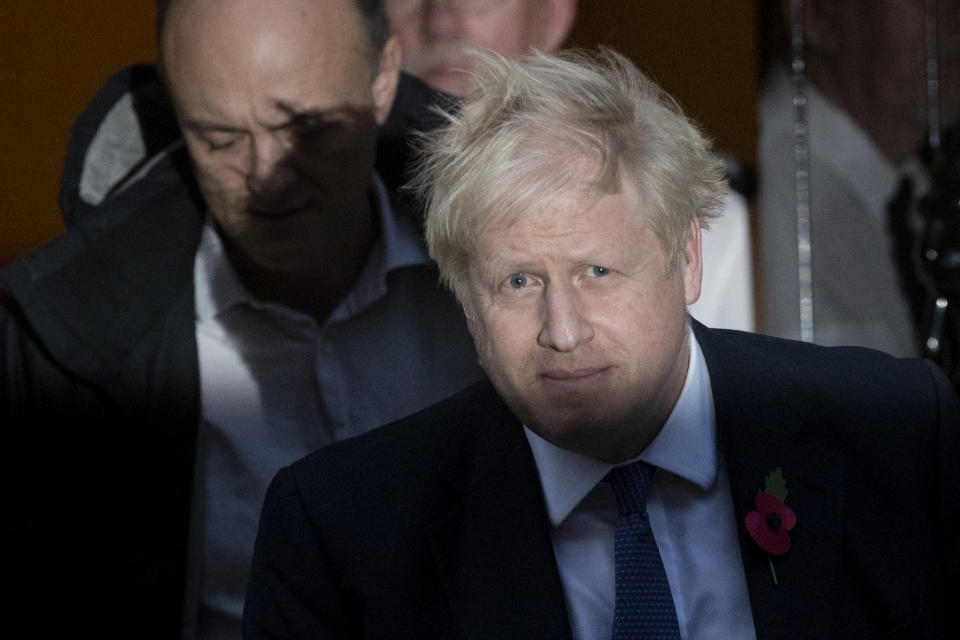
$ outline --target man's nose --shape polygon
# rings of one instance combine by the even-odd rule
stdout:
[[[569,352],[590,341],[594,336],[594,329],[587,315],[583,298],[572,285],[559,285],[551,283],[547,287],[542,300],[543,307],[543,325],[537,341],[542,346],[562,352]]]
[[[433,37],[450,36],[458,32],[461,19],[462,8],[459,0],[425,0],[423,7],[424,27],[426,32]]]
[[[295,176],[295,171],[289,155],[290,151],[277,136],[271,135],[255,138],[251,144],[246,177],[246,185],[249,192],[254,195],[263,197],[282,192],[293,183]]]

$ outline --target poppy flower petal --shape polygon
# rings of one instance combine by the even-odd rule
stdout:
[[[771,512],[779,514],[779,508],[785,506],[783,502],[771,494],[763,492],[759,492],[755,499],[756,510],[763,514],[771,513]]]
[[[755,499],[755,504],[757,509],[764,517],[770,513],[775,513],[780,517],[783,528],[788,531],[795,527],[797,520],[796,515],[791,508],[786,505],[776,497],[770,494],[763,492],[759,492]]]
[[[797,525],[797,517],[794,511],[787,506],[781,503],[782,508],[778,512],[782,522],[782,526],[785,531],[790,531]]]
[[[790,537],[788,532],[783,529],[773,530],[768,526],[764,515],[756,511],[746,514],[745,525],[753,540],[766,552],[772,555],[783,555],[790,549]]]
[[[763,547],[766,552],[772,555],[783,555],[789,551],[791,544],[789,533],[783,529],[775,531],[771,531]]]

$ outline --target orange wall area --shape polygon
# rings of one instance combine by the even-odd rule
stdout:
[[[579,0],[578,21],[568,44],[586,46],[605,44],[625,54],[635,62],[641,70],[678,100],[686,113],[698,121],[720,149],[730,153],[751,166],[755,166],[757,133],[756,120],[757,81],[756,76],[756,9],[755,0],[615,0]]]
[[[147,0],[41,0],[37,2],[5,2],[0,19],[0,86],[3,97],[0,112],[0,264],[4,264],[26,249],[41,243],[58,233],[62,228],[57,199],[62,160],[72,123],[94,93],[114,71],[125,65],[154,60],[154,4]]]
[[[63,230],[57,200],[62,159],[73,120],[111,73],[126,65],[154,60],[154,3],[149,0],[41,0],[37,2],[6,2],[0,20],[0,85],[4,94],[0,114],[0,265]],[[720,4],[711,0],[580,0],[579,18],[569,44],[589,47],[602,42],[622,51],[677,98],[689,114],[697,118],[720,147],[753,164],[755,156],[755,24],[753,0],[729,0]]]

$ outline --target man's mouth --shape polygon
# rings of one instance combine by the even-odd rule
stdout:
[[[303,212],[310,208],[310,203],[301,203],[299,204],[289,205],[285,204],[281,205],[251,205],[247,206],[247,211],[255,216],[275,220],[286,218]]]
[[[421,77],[429,84],[439,86],[446,90],[450,90],[459,91],[461,86],[468,82],[469,76],[466,68],[462,66],[444,65],[437,65],[427,70]]]
[[[575,391],[593,389],[607,382],[612,372],[612,366],[605,366],[601,367],[589,367],[573,369],[554,369],[542,371],[539,375],[541,380],[548,386],[560,390]]]

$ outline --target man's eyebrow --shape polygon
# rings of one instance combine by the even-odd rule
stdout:
[[[208,132],[215,132],[234,133],[242,131],[242,129],[207,120],[191,118],[184,121],[183,128],[203,133]]]
[[[345,116],[355,115],[361,110],[349,105],[342,105],[326,108],[303,108],[284,101],[276,101],[274,104],[275,108],[287,117],[284,121],[265,127],[273,132],[308,123],[318,125],[338,122]],[[201,118],[187,118],[183,124],[183,128],[200,133],[241,133],[246,130],[242,127],[228,125],[212,120]]]
[[[346,105],[341,105],[325,108],[303,108],[284,101],[277,101],[273,104],[277,110],[285,114],[289,118],[285,122],[275,125],[269,128],[276,130],[303,123],[305,121],[313,121],[318,124],[328,122],[336,122],[346,115],[354,115],[359,111],[357,107]]]
[[[475,262],[476,273],[482,280],[494,280],[499,281],[500,278],[515,273],[525,272],[530,265],[525,263],[520,263],[496,254],[493,255],[489,255]]]

